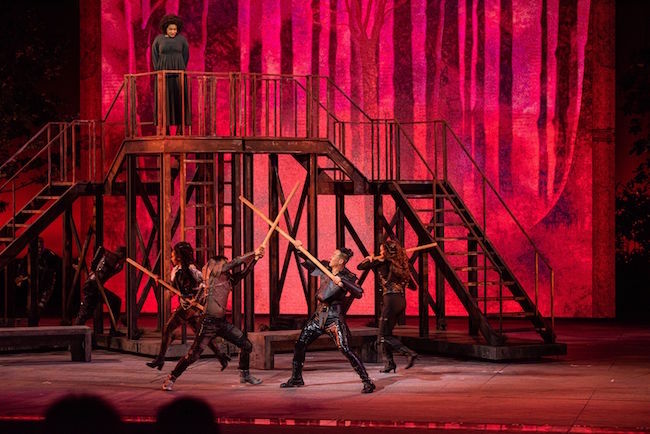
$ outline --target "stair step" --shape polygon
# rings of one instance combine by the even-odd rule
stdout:
[[[470,256],[483,255],[484,253],[485,252],[479,251],[475,252],[457,251],[443,251],[445,255],[450,256]]]
[[[478,296],[480,297],[474,297],[474,300],[478,302],[487,302],[500,301],[498,300],[505,301],[523,301],[527,298],[526,297],[520,296],[502,296],[504,297],[492,296],[482,297]]]
[[[0,242],[10,242],[14,240],[14,238],[12,237],[0,237]]]
[[[37,209],[38,210],[23,210],[19,213],[26,214],[41,214],[45,211],[41,210]]]
[[[230,227],[234,226],[230,223],[223,223],[218,226],[225,227]]]
[[[211,159],[185,159],[185,163],[191,163],[208,164],[212,164],[215,162]]]
[[[482,266],[464,266],[454,267],[452,268],[456,271],[467,271],[480,270],[484,268],[490,270],[497,270],[499,269],[495,267],[490,265],[488,265],[484,267]]]
[[[504,286],[509,286],[514,285],[514,282],[504,281],[478,281],[476,282],[462,282],[467,286],[483,286],[484,284],[487,286],[492,286],[501,284]]]
[[[436,237],[436,240],[441,241],[454,241],[473,240],[477,240],[477,238],[472,236],[470,237],[467,236],[463,237],[460,236],[456,237]]]
[[[445,222],[441,223],[437,223],[436,222],[435,227],[459,227],[476,226],[473,222],[468,224],[456,222],[448,223],[443,223]],[[435,225],[426,225],[432,227]]]
[[[421,212],[432,213],[436,211],[432,208],[415,208],[417,209],[414,209],[416,212],[423,213]]]
[[[29,227],[30,225],[31,224],[23,223],[16,223],[14,224],[8,223],[6,224],[10,227]]]
[[[186,205],[186,208],[207,208],[215,206],[215,204],[211,203],[208,203],[204,204],[196,204]]]
[[[187,185],[206,186],[216,184],[212,181],[187,181],[186,184]]]
[[[62,196],[50,195],[40,195],[35,198],[35,199],[50,200],[57,200]]]

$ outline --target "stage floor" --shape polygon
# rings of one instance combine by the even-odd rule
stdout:
[[[362,384],[343,356],[332,351],[308,353],[304,374],[306,386],[298,389],[280,389],[278,385],[290,376],[291,354],[276,355],[276,370],[253,372],[265,382],[258,386],[239,384],[236,360],[222,373],[215,358],[200,359],[178,380],[174,392],[165,392],[159,387],[176,362],[168,360],[162,372],[144,366],[148,358],[99,350],[93,351],[91,364],[71,362],[69,352],[0,354],[2,378],[0,397],[0,420],[38,419],[54,400],[69,393],[91,393],[100,395],[113,404],[126,419],[133,422],[152,420],[160,406],[180,396],[188,395],[204,399],[212,405],[222,425],[222,432],[274,432],[283,425],[295,426],[282,432],[296,432],[297,427],[309,428],[305,432],[321,432],[317,427],[334,432],[360,432],[362,426],[390,432],[447,431],[451,432],[498,431],[595,432],[643,432],[650,429],[650,327],[605,321],[564,321],[557,323],[558,340],[568,344],[568,355],[531,362],[501,363],[423,356],[411,370],[403,370],[404,358],[397,357],[397,373],[379,374],[380,364],[368,364],[367,368],[377,386],[376,392],[369,395],[360,394]]]

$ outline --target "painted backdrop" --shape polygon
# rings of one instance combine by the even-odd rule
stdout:
[[[190,42],[190,71],[235,71],[328,75],[372,116],[396,118],[405,123],[423,120],[446,119],[556,271],[556,314],[564,316],[603,317],[614,316],[613,258],[606,250],[610,235],[613,243],[613,214],[598,207],[609,200],[607,150],[595,156],[595,143],[609,143],[611,132],[608,128],[597,130],[599,114],[613,104],[613,92],[596,86],[600,76],[613,90],[613,75],[597,75],[598,68],[608,70],[602,59],[613,58],[613,35],[601,35],[595,29],[609,24],[603,17],[613,12],[613,3],[602,0],[313,0],[309,2],[296,0],[106,0],[101,2],[101,111],[106,112],[125,73],[151,71],[150,44],[159,32],[157,24],[165,13],[176,13],[185,20],[183,32]],[[299,290],[283,300],[282,312],[304,312],[304,302]],[[413,139],[424,154],[431,153],[426,128],[412,128]],[[123,226],[107,227],[107,239],[123,240]],[[356,305],[355,313],[371,313],[371,298]],[[268,311],[268,296],[261,293],[255,307],[261,312]],[[255,274],[258,287],[264,288],[267,277],[263,269]],[[124,221],[118,206],[108,221]],[[461,312],[450,296],[450,314]],[[266,197],[266,181],[260,183],[259,197]],[[416,305],[410,302],[409,313],[417,314]],[[473,188],[469,180],[462,188]],[[370,229],[363,237],[370,240]]]

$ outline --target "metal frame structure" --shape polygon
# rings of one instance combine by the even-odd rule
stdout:
[[[479,334],[491,345],[500,345],[507,339],[502,320],[511,316],[528,319],[546,343],[553,343],[553,270],[460,141],[444,121],[432,121],[404,126],[392,119],[372,119],[327,77],[291,75],[162,71],[152,73],[128,74],[111,107],[122,97],[124,109],[124,141],[102,177],[104,194],[124,194],[126,199],[126,236],[127,254],[169,279],[169,255],[173,241],[183,239],[193,232],[199,263],[216,253],[236,256],[254,248],[252,212],[240,206],[238,196],[253,199],[256,154],[268,156],[268,211],[274,216],[284,198],[279,155],[288,155],[305,170],[305,179],[294,217],[286,210],[284,220],[289,233],[296,236],[301,220],[306,220],[307,250],[318,255],[318,195],[335,196],[336,242],[342,246],[349,235],[364,256],[370,252],[346,215],[345,196],[364,195],[374,198],[373,249],[375,253],[385,236],[405,242],[407,235],[420,243],[437,242],[436,248],[410,257],[414,277],[419,284],[419,335],[428,337],[430,312],[435,313],[437,330],[445,330],[445,289],[452,288],[469,314],[469,334]],[[534,258],[534,294],[526,289],[488,236],[488,212],[498,212],[521,232]],[[289,245],[282,260],[277,234],[270,239],[268,251],[269,265],[270,326],[280,319],[280,302],[294,250]],[[181,84],[181,101],[187,101],[192,117],[184,110],[175,135],[170,135],[164,97],[153,113],[145,110],[152,105],[139,103],[144,99],[167,93],[165,75],[175,73]],[[142,273],[127,265],[127,318],[129,339],[137,336],[137,319],[152,287],[151,281],[142,287]],[[233,322],[249,331],[254,327],[254,278],[251,273],[233,293]],[[454,175],[459,164],[471,170],[482,191],[479,205],[454,190]],[[300,278],[310,315],[315,308],[316,279],[301,273]],[[421,127],[431,131],[432,141],[425,156],[407,133]],[[550,287],[550,322],[539,310],[539,290],[544,282]],[[170,312],[170,295],[158,292],[157,298],[160,328]],[[145,239],[138,205],[143,204],[151,229]],[[435,296],[429,292],[430,258],[435,265]],[[375,316],[379,315],[379,289],[375,282]],[[395,212],[388,216],[385,200],[392,200]],[[1,230],[11,226],[15,234],[18,215]],[[540,264],[546,270],[545,279],[541,278]],[[77,164],[71,164],[73,181]],[[91,158],[89,168],[98,166]]]

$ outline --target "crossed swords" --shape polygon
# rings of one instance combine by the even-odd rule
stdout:
[[[331,280],[336,281],[334,274],[318,260],[299,242],[278,226],[281,217],[286,210],[289,203],[298,188],[299,183],[296,183],[282,206],[275,219],[272,221],[260,210],[256,206],[243,196],[239,196],[239,200],[247,206],[269,225],[270,227],[263,241],[260,246],[265,248],[274,231],[276,231],[293,245],[295,249],[299,251],[323,272]],[[168,290],[177,295],[182,296],[180,292],[170,284],[160,279],[160,277],[132,259],[127,257],[127,262],[147,275]],[[406,249],[407,253],[429,249],[438,245],[435,242]],[[197,307],[199,310],[204,311],[205,307],[196,301],[192,301],[192,305]],[[381,258],[381,255],[374,258]]]

